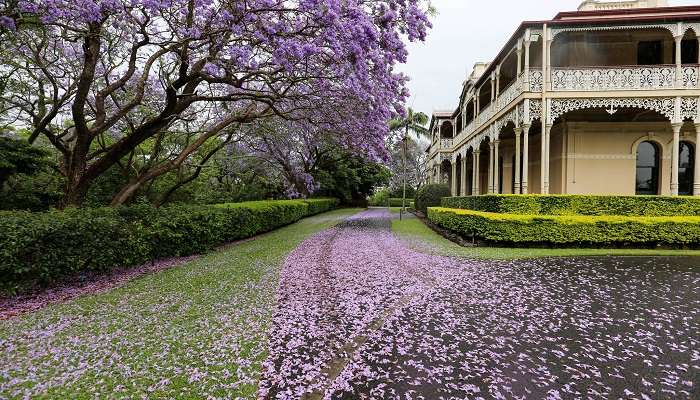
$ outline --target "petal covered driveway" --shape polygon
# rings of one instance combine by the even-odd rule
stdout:
[[[371,209],[309,239],[288,256],[282,272],[270,342],[270,355],[264,365],[260,393],[263,398],[348,399],[381,398],[423,399],[589,398],[684,399],[700,398],[700,266],[693,258],[581,258],[502,262],[483,262],[429,255],[411,251],[391,234],[389,212]]]

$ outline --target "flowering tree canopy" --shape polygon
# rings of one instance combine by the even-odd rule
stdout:
[[[65,204],[79,204],[93,180],[142,144],[168,132],[185,130],[195,133],[191,141],[176,150],[177,155],[161,167],[166,170],[194,153],[203,144],[255,120],[272,116],[301,121],[338,135],[346,142],[374,158],[383,156],[388,120],[403,112],[402,105],[406,98],[405,76],[393,70],[396,63],[405,62],[407,55],[403,40],[423,40],[430,25],[421,0],[25,0],[0,5],[0,112],[0,125],[15,124],[31,128],[30,142],[44,136],[63,155],[62,172],[67,177]]]

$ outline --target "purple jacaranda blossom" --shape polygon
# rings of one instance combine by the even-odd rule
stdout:
[[[38,136],[44,136],[64,154],[63,166],[81,171],[65,171],[68,179],[78,179],[65,187],[82,187],[65,198],[81,197],[82,190],[116,162],[160,132],[205,132],[189,143],[206,142],[204,135],[221,136],[228,128],[275,116],[295,121],[303,119],[320,130],[338,135],[338,141],[373,160],[386,159],[385,140],[388,133],[387,121],[404,111],[407,77],[395,69],[407,59],[406,41],[424,40],[430,25],[427,16],[427,0],[257,0],[225,2],[202,0],[20,0],[16,12],[24,18],[38,17],[43,24],[41,41],[34,29],[16,29],[16,40],[2,42],[4,53],[19,57],[6,62],[27,67],[16,69],[3,95],[21,100],[11,113],[1,116],[24,124]],[[97,140],[107,147],[101,151],[73,155],[76,136],[83,138],[88,149]],[[31,104],[51,104],[45,118],[35,118]],[[41,43],[40,48],[27,48],[28,43]],[[158,165],[169,165],[177,154]],[[41,59],[53,60],[45,69]],[[21,95],[11,91],[21,87]]]
[[[700,366],[700,269],[691,261],[635,259],[548,259],[525,261],[479,261],[437,256],[410,250],[392,235],[387,210],[371,210],[305,242],[288,257],[282,272],[270,342],[270,356],[265,363],[259,396],[266,399],[305,398],[412,399],[546,399],[591,398],[693,398]]]

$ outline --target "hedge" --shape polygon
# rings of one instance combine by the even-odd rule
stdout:
[[[427,208],[435,206],[440,206],[442,197],[447,197],[451,195],[451,192],[449,186],[445,184],[431,184],[420,187],[416,193],[415,200],[415,209],[427,215]]]
[[[632,216],[700,216],[700,197],[632,196],[568,195],[486,195],[484,196],[458,197],[448,197],[442,199],[441,206],[447,208],[454,208],[496,213],[504,213],[528,215],[547,215]]]
[[[695,246],[700,244],[700,217],[696,216],[669,217],[593,216],[529,215],[497,213],[437,207],[429,209],[428,217],[434,224],[466,237],[472,237],[495,243],[606,245],[672,245]]]
[[[0,274],[3,278],[0,284],[0,291],[11,293],[31,284],[44,284],[85,272],[106,272],[116,267],[126,267],[165,257],[182,256],[201,253],[225,242],[246,238],[295,222],[304,217],[320,213],[337,207],[338,199],[313,199],[312,200],[264,201],[208,206],[176,205],[158,208],[145,205],[117,208],[73,209],[36,213],[21,211],[0,211]]]
[[[392,207],[402,207],[403,198],[390,198],[389,201],[389,206]],[[406,198],[405,203],[406,207],[410,207],[411,205],[414,201],[414,199],[410,198]]]

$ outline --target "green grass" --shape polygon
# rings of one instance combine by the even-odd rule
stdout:
[[[392,229],[397,236],[404,241],[412,248],[419,251],[442,255],[482,259],[513,259],[551,257],[591,256],[700,256],[700,250],[664,250],[642,249],[607,249],[565,248],[557,249],[535,248],[507,248],[485,247],[463,247],[441,236],[427,226],[420,220],[411,215],[411,216],[400,221],[396,218],[392,220]]]
[[[310,235],[332,226],[360,210],[344,209],[312,217],[262,236],[207,255],[184,265],[137,279],[123,286],[101,294],[86,296],[7,321],[0,321],[0,398],[71,398],[75,399],[104,398],[204,398],[208,397],[255,398],[261,363],[267,355],[267,330],[272,314],[280,267],[285,255]]]

